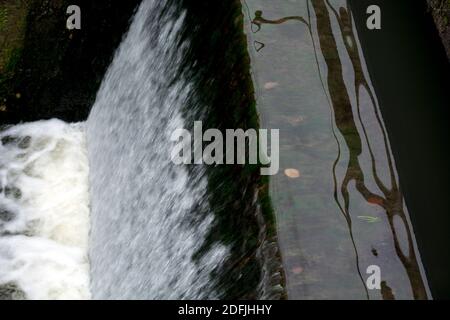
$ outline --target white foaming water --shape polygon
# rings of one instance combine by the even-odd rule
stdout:
[[[85,143],[84,124],[68,124],[58,120],[50,120],[13,126],[0,132],[0,205],[0,286],[13,283],[30,299],[90,299],[89,284],[89,266],[87,254],[89,223],[88,166]]]
[[[92,293],[94,298],[103,299],[194,299],[219,297],[210,275],[223,261],[227,254],[227,248],[217,245],[199,257],[194,258],[203,244],[213,221],[207,200],[207,182],[203,171],[189,173],[187,166],[175,166],[170,159],[171,144],[170,136],[175,129],[185,127],[182,109],[193,91],[189,83],[177,74],[188,45],[180,39],[184,21],[184,13],[164,1],[144,0],[137,11],[129,31],[117,52],[98,93],[96,101],[87,123],[87,141],[90,166],[92,217],[90,250]]]

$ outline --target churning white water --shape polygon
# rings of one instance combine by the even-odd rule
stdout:
[[[221,263],[227,254],[227,248],[218,245],[201,255],[197,255],[213,222],[213,215],[208,208],[207,195],[207,183],[203,170],[191,175],[186,166],[175,166],[170,159],[171,144],[170,136],[175,129],[185,127],[182,109],[193,90],[190,83],[176,74],[189,44],[180,40],[185,16],[182,11],[164,1],[144,0],[137,11],[128,33],[120,46],[100,88],[96,101],[87,123],[87,136],[90,166],[91,214],[92,219],[90,245],[92,293],[94,298],[175,299],[217,298],[211,274]]]
[[[89,268],[87,250],[89,222],[88,165],[85,143],[84,124],[67,124],[58,120],[50,120],[14,126],[0,132],[0,286],[3,290],[12,284],[22,292],[21,298],[36,299],[90,299],[89,286]]]

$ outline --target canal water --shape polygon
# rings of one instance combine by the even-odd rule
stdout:
[[[271,180],[271,194],[277,218],[281,251],[286,272],[288,295],[291,299],[427,299],[430,294],[408,209],[402,193],[392,147],[380,106],[380,102],[371,80],[349,3],[338,0],[290,1],[244,0],[243,4],[253,76],[257,92],[257,105],[263,128],[280,128],[280,173]],[[379,267],[381,274],[381,290],[370,290],[365,286],[373,266]]]

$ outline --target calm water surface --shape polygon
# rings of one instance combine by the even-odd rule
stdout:
[[[243,4],[254,78],[262,128],[280,128],[280,173],[272,178],[271,191],[279,226],[279,235],[286,271],[288,292],[290,299],[426,299],[429,294],[407,209],[399,186],[396,168],[377,97],[371,83],[350,9],[345,1],[305,0],[274,1],[264,0],[245,0]],[[365,284],[368,275],[366,271],[371,264],[381,267],[382,290],[367,290]],[[300,174],[299,178],[289,178],[287,169],[296,169]]]

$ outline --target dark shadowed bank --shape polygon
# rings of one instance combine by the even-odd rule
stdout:
[[[8,57],[8,68],[0,76],[0,100],[3,107],[0,115],[2,123],[16,123],[22,121],[31,121],[56,117],[63,120],[73,122],[85,120],[94,101],[95,96],[104,74],[111,61],[115,49],[119,44],[135,8],[139,1],[134,0],[115,2],[104,0],[95,1],[83,0],[74,1],[62,0],[44,0],[10,1],[5,2],[19,3],[20,12],[26,12],[23,41],[14,47],[14,54]],[[71,4],[79,5],[82,9],[82,29],[70,31],[65,28],[67,16],[66,9]],[[18,18],[14,11],[6,9],[6,19],[11,22]]]
[[[438,30],[444,46],[446,50],[448,59],[450,60],[450,1],[446,0],[427,0],[429,10],[432,14],[435,23]]]
[[[4,54],[5,61],[0,78],[0,125],[54,118],[75,122],[86,120],[95,99],[98,88],[136,8],[140,1],[136,0],[115,2],[105,0],[85,1],[30,0],[17,2],[24,19],[23,26],[13,26],[18,34],[16,41],[10,43],[14,48],[14,54]],[[275,220],[268,193],[268,178],[260,177],[258,165],[223,165],[208,168],[209,203],[216,216],[216,222],[205,241],[204,249],[218,242],[226,244],[232,248],[230,257],[224,265],[218,267],[213,276],[217,281],[221,299],[285,298],[284,277],[277,241]],[[182,6],[187,12],[185,37],[190,40],[191,45],[183,67],[183,76],[191,80],[196,92],[195,98],[186,105],[185,115],[190,120],[202,120],[205,128],[259,128],[245,36],[243,32],[243,21],[240,0],[220,1],[182,0]],[[70,3],[80,5],[82,14],[82,29],[70,31],[65,28],[67,15],[65,10]],[[0,288],[0,298],[23,297],[13,283]],[[201,105],[208,106],[200,114],[193,114],[190,106],[200,101]],[[204,250],[200,250],[195,258],[200,258]],[[2,39],[6,32],[1,29]]]

